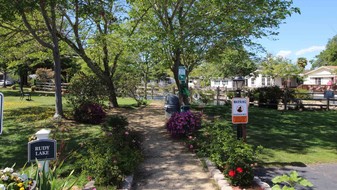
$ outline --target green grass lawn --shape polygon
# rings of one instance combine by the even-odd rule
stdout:
[[[247,126],[247,143],[255,145],[261,145],[264,147],[264,151],[262,155],[262,159],[265,164],[278,164],[285,165],[290,164],[297,165],[304,164],[337,162],[337,111],[326,111],[322,110],[316,111],[288,111],[284,112],[276,110],[255,107],[251,106],[249,109],[249,122]],[[204,113],[230,121],[231,121],[231,110],[229,106],[209,106],[204,109]]]
[[[0,92],[4,94],[4,105],[3,128],[3,132],[0,136],[0,168],[9,167],[16,163],[16,168],[21,168],[26,164],[28,159],[27,146],[30,137],[36,133],[39,129],[46,128],[52,130],[51,137],[57,141],[57,145],[61,160],[67,158],[70,152],[80,149],[80,144],[88,141],[88,140],[97,138],[102,132],[99,125],[81,124],[77,123],[72,120],[65,120],[60,123],[56,122],[52,118],[55,112],[55,98],[53,94],[40,93],[36,92],[31,93],[32,97],[32,101],[21,100],[19,90],[12,90],[9,88],[4,89],[0,87]],[[121,98],[117,100],[121,106],[132,107],[136,102],[129,98]],[[63,106],[66,118],[71,118],[71,110],[67,103],[65,98],[63,98]],[[62,167],[64,173],[70,173],[71,170],[75,169],[71,162],[66,161]],[[80,179],[86,184],[86,178]]]

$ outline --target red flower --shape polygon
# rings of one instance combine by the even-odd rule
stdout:
[[[243,171],[244,170],[240,167],[239,166],[236,170],[238,173],[242,173]]]
[[[230,177],[234,177],[236,173],[235,170],[230,170],[228,174]]]

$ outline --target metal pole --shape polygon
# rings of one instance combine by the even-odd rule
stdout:
[[[237,138],[238,140],[242,139],[243,135],[242,126],[242,124],[238,124],[236,125],[237,131]],[[235,96],[237,97],[241,97],[241,90],[236,90],[236,92]]]

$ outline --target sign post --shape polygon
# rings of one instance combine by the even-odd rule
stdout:
[[[232,101],[232,123],[235,124],[247,124],[248,122],[248,104],[249,102],[247,98],[233,98]]]
[[[28,160],[29,162],[33,161],[38,160],[39,164],[39,166],[38,167],[46,172],[48,172],[49,168],[49,160],[55,160],[56,158],[56,152],[57,150],[56,145],[56,140],[49,139],[50,130],[42,129],[36,133],[37,139],[28,143]]]
[[[248,111],[249,99],[247,98],[233,98],[232,101],[232,123],[235,125],[237,125],[237,138],[239,139],[243,138],[244,142],[246,138],[246,125],[248,122]]]
[[[0,136],[2,134],[3,126],[3,108],[4,96],[0,91]]]
[[[184,66],[179,66],[178,69],[178,77],[179,81],[184,81],[185,83],[186,77],[186,70]]]

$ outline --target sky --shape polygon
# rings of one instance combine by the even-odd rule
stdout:
[[[279,35],[272,38],[264,38],[258,41],[267,51],[275,56],[282,56],[290,59],[295,63],[298,57],[305,57],[308,61],[312,59],[323,50],[330,39],[337,34],[337,0],[294,0],[294,6],[300,8],[302,14],[294,14],[286,19],[285,18],[285,23],[280,25],[279,29],[277,29]],[[311,67],[308,62],[307,68]]]

